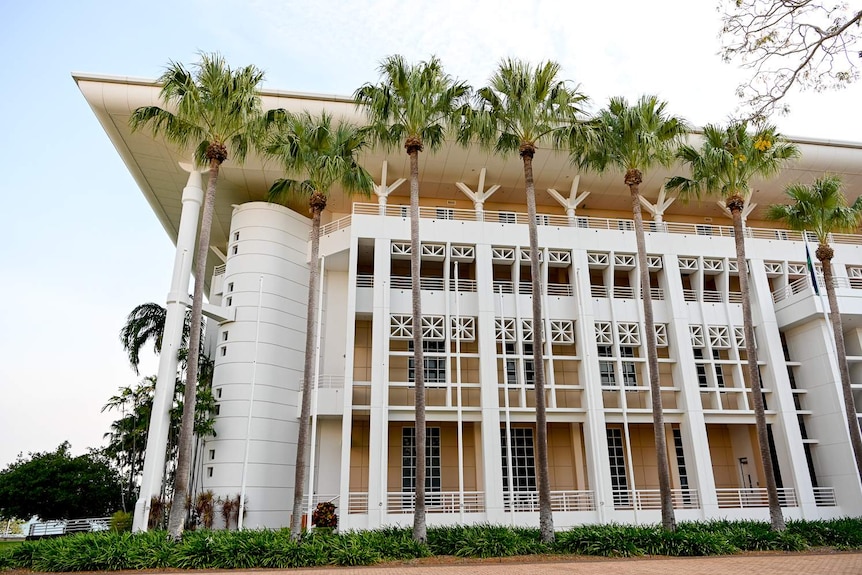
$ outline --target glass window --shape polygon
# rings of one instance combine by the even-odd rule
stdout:
[[[423,357],[424,371],[423,369],[425,383],[446,383],[446,367],[445,348],[445,342],[441,340],[423,340]],[[408,363],[408,382],[415,382],[415,357],[410,357]],[[411,353],[414,349],[412,340],[408,342],[408,349]],[[437,356],[432,354],[442,354]]]

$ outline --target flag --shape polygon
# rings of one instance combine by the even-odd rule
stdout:
[[[815,294],[819,296],[820,294],[817,279],[815,268],[813,264],[808,245],[807,234],[803,232],[803,240],[805,245],[806,257],[806,262],[809,274]]]

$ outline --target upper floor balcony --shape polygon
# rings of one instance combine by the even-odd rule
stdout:
[[[785,286],[773,291],[772,296],[779,325],[783,328],[792,326],[806,321],[816,316],[821,317],[830,309],[826,296],[826,287],[822,275],[817,276],[817,291],[813,288],[811,276],[807,274],[790,282]],[[832,281],[838,301],[838,305],[842,315],[862,315],[862,278],[852,277],[835,276]]]
[[[530,220],[526,213],[510,211],[473,210],[444,207],[419,206],[420,219],[443,221],[478,222],[501,224],[526,225]],[[634,231],[634,225],[632,219],[625,219],[576,216],[571,217],[557,214],[536,214],[536,222],[538,226],[567,227],[595,230]],[[352,214],[330,222],[320,228],[322,237],[350,227],[354,216],[381,216],[399,218],[409,218],[409,205],[383,205],[367,203],[353,203]],[[734,231],[732,226],[678,222],[666,222],[644,221],[645,232],[730,238],[734,237]],[[803,242],[802,232],[772,228],[745,227],[746,238]],[[842,244],[862,245],[862,235],[852,234],[831,234],[829,243]]]

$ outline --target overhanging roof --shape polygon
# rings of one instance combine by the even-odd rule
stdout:
[[[133,110],[140,106],[159,105],[159,85],[152,80],[73,73],[73,78],[170,237],[175,243],[181,209],[181,195],[188,176],[178,164],[190,161],[190,155],[144,131],[132,133],[128,121]],[[494,203],[523,204],[523,166],[517,157],[500,157],[478,147],[463,149],[452,143],[435,152],[420,154],[421,198],[464,199],[454,182],[463,182],[475,190],[482,167],[487,169],[486,186],[502,185],[492,198]],[[765,206],[783,201],[785,185],[798,181],[809,183],[824,173],[841,174],[851,201],[862,192],[862,144],[794,138],[802,150],[802,157],[771,181],[754,183],[754,200],[760,208],[749,218],[754,220]],[[283,175],[276,164],[263,162],[259,156],[251,155],[241,167],[228,159],[221,169],[211,244],[225,252],[233,205],[263,199],[272,182]],[[565,154],[540,149],[533,162],[539,212],[562,214],[562,209],[545,190],[551,187],[566,195],[578,170],[570,165]],[[590,191],[584,216],[594,210],[615,211],[624,219],[630,212],[630,197],[619,172],[600,176],[588,173],[581,175],[578,191]],[[268,109],[279,107],[294,111],[305,109],[314,114],[322,110],[360,122],[362,118],[349,98],[265,90],[263,94],[264,107]],[[388,162],[388,181],[409,177],[408,159],[402,148],[376,149],[363,154],[362,162],[379,183],[383,161]],[[677,201],[666,212],[665,221],[673,221],[674,217],[724,217],[713,200],[686,204]],[[683,172],[678,168],[658,169],[646,174],[640,191],[647,199],[654,200],[667,177]],[[339,194],[333,194],[328,210],[337,213],[350,212],[349,205]],[[391,203],[405,203],[410,188],[404,184],[389,197]],[[306,206],[292,206],[300,214],[307,214]]]

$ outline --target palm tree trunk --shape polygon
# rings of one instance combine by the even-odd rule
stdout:
[[[767,429],[759,368],[758,369],[750,298],[751,297],[745,251],[744,229],[742,222],[742,211],[745,199],[737,195],[729,198],[726,204],[732,215],[736,252],[737,266],[741,292],[744,330],[749,379],[752,391],[758,442],[762,466],[764,472],[769,506],[771,529],[775,531],[784,531],[785,524],[778,496]]]
[[[421,246],[419,238],[419,211],[418,148],[407,148],[410,160],[410,209],[412,304],[412,333],[414,353],[415,415],[415,498],[413,536],[415,541],[424,543],[427,539],[426,510],[426,409],[424,377],[424,356],[421,319],[422,319],[420,274],[421,270]]]
[[[624,177],[630,189],[633,217],[637,246],[637,254],[643,305],[645,338],[653,423],[654,438],[656,453],[662,516],[662,527],[668,531],[674,531],[676,526],[672,495],[671,476],[667,453],[667,448],[661,392],[651,288],[639,191],[639,183],[643,180],[640,170],[629,170]]]
[[[307,478],[311,403],[316,365],[315,349],[317,334],[318,287],[320,280],[319,249],[319,240],[322,209],[312,200],[311,258],[307,300],[307,313],[305,355],[302,389],[302,401],[296,452],[294,495],[290,529],[290,539],[297,542],[301,538],[304,491]],[[325,196],[322,204],[325,206]]]
[[[543,360],[543,352],[542,291],[537,232],[537,214],[532,164],[533,154],[529,149],[521,152],[524,166],[528,215],[529,247],[532,287],[532,314],[534,381],[536,408],[536,470],[539,500],[540,539],[545,543],[553,543],[555,536],[551,504],[547,439],[547,422],[545,396],[545,374]],[[511,477],[509,488],[513,489]],[[506,439],[511,443],[511,437]]]
[[[200,350],[203,292],[213,216],[216,187],[221,162],[213,158],[210,163],[207,191],[205,196],[197,251],[189,343],[182,418],[178,442],[178,456],[174,482],[174,490],[168,528],[168,537],[177,542],[182,538],[186,513],[186,501],[189,495],[188,486],[190,476],[193,441],[198,368]]]
[[[847,362],[843,331],[842,321],[833,283],[831,262],[833,251],[831,247],[822,243],[818,248],[816,254],[821,262],[826,290],[830,308],[830,317],[841,380],[845,411],[849,429],[851,443],[854,453],[858,472],[862,477],[862,434],[860,430]]]

